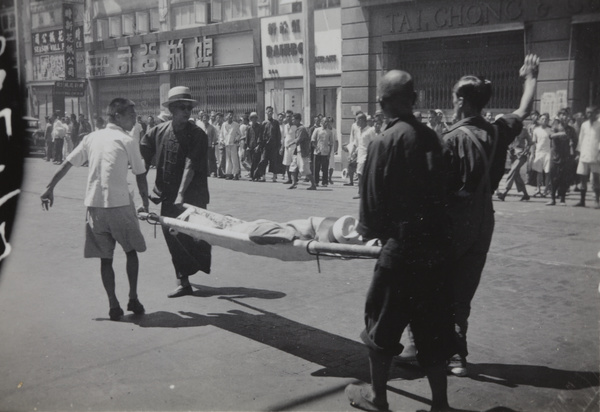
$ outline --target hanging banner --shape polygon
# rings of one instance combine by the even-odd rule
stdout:
[[[72,4],[63,4],[63,20],[64,42],[65,70],[65,79],[76,79],[76,66],[75,43],[74,11]]]

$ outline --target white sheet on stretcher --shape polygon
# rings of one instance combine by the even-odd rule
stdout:
[[[237,226],[239,230],[247,223],[242,220],[201,209],[186,204],[187,211],[176,219],[160,217],[160,223],[177,231],[207,242],[214,246],[218,246],[246,254],[275,258],[284,261],[305,261],[314,260],[317,254],[321,257],[354,258],[376,258],[379,254],[380,246],[369,246],[362,244],[345,244],[322,242],[307,238],[296,239],[286,243],[266,244],[259,244],[251,240],[249,234],[242,231],[231,230]],[[307,228],[316,222],[306,223]]]

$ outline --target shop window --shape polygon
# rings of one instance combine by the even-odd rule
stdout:
[[[99,41],[105,40],[109,38],[109,23],[107,19],[97,19],[96,22],[96,40]]]
[[[278,0],[278,14],[284,14],[297,13],[302,11],[302,2],[297,0]]]
[[[160,26],[159,13],[158,8],[152,8],[154,9],[150,9],[150,30],[151,32],[158,31],[160,30]]]
[[[220,22],[223,20],[222,13],[222,0],[211,0],[211,22]]]
[[[121,16],[111,16],[113,17],[109,17],[109,36],[110,38],[114,38],[121,37],[122,33],[122,25]]]
[[[340,7],[340,0],[315,0],[314,7],[316,9],[322,9],[329,8]]]
[[[123,15],[122,16],[122,35],[125,36],[130,36],[134,34],[135,32],[135,15],[133,14],[125,14]]]
[[[271,0],[258,0],[257,9],[257,16],[260,17],[270,16],[272,14],[271,11]]]
[[[172,15],[173,28],[176,29],[207,24],[208,22],[208,5],[206,2],[198,1],[194,2],[175,6],[172,7]]]
[[[141,34],[148,33],[150,30],[150,16],[148,12],[136,12],[135,16],[136,20],[136,34]]]
[[[222,0],[222,21],[229,21],[252,18],[256,16],[255,2],[251,0]]]

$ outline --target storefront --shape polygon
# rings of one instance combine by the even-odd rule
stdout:
[[[600,33],[600,1],[570,0],[564,2],[511,0],[453,1],[362,1],[356,2],[342,2],[343,61],[342,89],[343,132],[347,139],[356,109],[373,113],[377,108],[376,86],[383,73],[392,69],[404,69],[413,75],[418,95],[416,110],[442,109],[450,121],[452,105],[451,90],[453,85],[462,75],[473,74],[484,77],[492,82],[494,94],[487,107],[495,114],[511,111],[518,107],[522,89],[517,73],[526,53],[535,53],[541,58],[539,79],[535,104],[536,109],[554,116],[560,108],[571,107],[573,112],[583,111],[586,105],[599,103],[600,81],[599,66],[600,44],[597,40]]]
[[[117,97],[125,97],[135,101],[137,113],[143,116],[158,115],[163,109],[160,102],[165,102],[169,88],[179,85],[190,86],[193,97],[199,101],[198,109],[222,111],[234,110],[237,115],[257,110],[262,103],[259,98],[254,55],[254,32],[250,24],[250,30],[219,35],[205,35],[203,31],[216,32],[211,28],[196,28],[190,36],[190,30],[160,34],[162,38],[169,37],[163,41],[154,41],[160,36],[148,35],[119,39],[113,48],[106,49],[97,43],[91,45],[87,60],[88,75],[92,85],[92,101],[94,115],[104,116],[105,109],[111,100]],[[258,31],[258,19],[254,23]]]
[[[304,113],[303,78],[304,46],[304,22],[302,13],[289,14],[263,18],[261,22],[261,38],[262,72],[264,80],[264,94],[265,106],[272,106],[277,114],[289,110],[300,113]],[[315,31],[316,114],[334,117],[336,130],[340,130],[341,112],[341,8],[329,8],[315,11],[314,27]],[[311,121],[304,118],[304,123],[308,125]]]

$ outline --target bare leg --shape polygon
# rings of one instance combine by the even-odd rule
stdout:
[[[130,300],[137,299],[137,286],[139,267],[139,262],[136,250],[126,253],[126,270],[129,282],[130,289],[129,296]]]
[[[108,297],[109,303],[109,308],[116,308],[120,306],[115,292],[115,276],[112,264],[114,259],[107,259],[103,258],[101,261],[101,272],[102,282]]]

